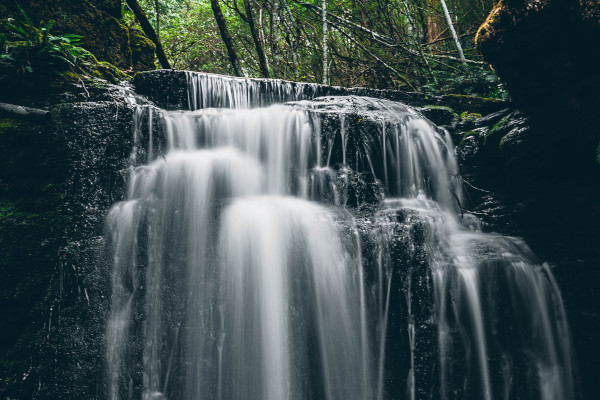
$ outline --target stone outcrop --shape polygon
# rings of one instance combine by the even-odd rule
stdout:
[[[600,51],[600,3],[596,0],[502,0],[493,10],[477,34],[476,41],[478,49],[506,83],[510,93],[517,105],[533,117],[545,118],[549,113],[559,117],[587,119],[598,121],[597,110],[600,105],[600,76],[597,62]]]

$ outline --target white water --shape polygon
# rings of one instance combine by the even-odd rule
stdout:
[[[252,107],[273,102],[304,98],[292,85],[270,83],[267,92],[255,82],[190,74],[190,105],[197,111],[155,112],[164,136],[164,150],[154,147],[151,121],[148,143],[140,143],[141,131],[135,131],[127,200],[114,205],[107,218],[113,258],[111,311],[107,328],[107,373],[108,399],[180,399],[387,399],[401,385],[406,399],[422,398],[425,392],[442,399],[511,399],[523,395],[511,385],[518,380],[533,398],[544,400],[571,399],[573,390],[568,330],[559,291],[547,266],[534,263],[525,245],[516,239],[480,233],[476,219],[467,215],[461,222],[457,214],[461,200],[458,170],[449,137],[438,132],[415,112],[401,105],[371,99],[341,98],[342,109],[326,110],[317,103],[300,102],[293,106]],[[370,216],[356,216],[345,207],[350,174],[362,168],[380,178],[390,198]],[[403,282],[394,244],[404,239],[414,253],[422,245],[426,251],[427,275],[403,285],[405,304],[394,304],[396,286]],[[377,134],[356,139],[348,124],[353,114],[342,114],[338,139],[322,129],[321,114],[345,112],[363,112],[380,127]],[[436,329],[435,340],[424,349],[416,302],[431,302],[431,318],[424,323]],[[388,324],[391,310],[401,307],[408,316],[400,332]],[[388,343],[408,342],[407,354],[387,354]],[[379,238],[365,256],[362,242],[365,231]],[[144,117],[152,120],[151,107],[139,107],[135,118],[140,128]],[[390,216],[410,211],[402,232]],[[407,375],[387,368],[397,359],[407,366]],[[416,241],[414,227],[425,226],[423,243]],[[423,365],[423,354],[434,354],[431,365]],[[503,323],[516,338],[504,338]],[[409,265],[410,276],[417,277],[418,267]],[[428,291],[429,299],[416,298]],[[333,165],[338,152],[340,165]],[[502,291],[493,288],[498,281]]]
[[[252,79],[211,74],[199,74],[187,71],[186,75],[188,87],[188,103],[191,110],[210,108],[251,108],[307,99],[318,96],[323,86],[317,84],[301,83],[296,83],[289,81],[262,79]]]

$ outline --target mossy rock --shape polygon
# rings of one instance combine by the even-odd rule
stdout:
[[[478,130],[474,130],[468,131],[462,134],[462,138],[457,147],[464,147],[469,140],[476,139],[480,136],[481,132],[481,128]]]
[[[117,19],[122,19],[122,0],[91,0],[91,2],[94,6],[100,10],[105,12],[113,17]]]
[[[521,112],[514,111],[503,118],[495,124],[492,127],[485,135],[483,144],[487,154],[491,156],[496,156],[502,153],[505,159],[509,153],[521,152],[522,145],[525,141],[530,130],[528,119]],[[507,158],[513,158],[511,156]]]
[[[130,30],[121,22],[121,0],[83,0],[79,1],[63,0],[46,1],[42,0],[22,0],[18,3],[37,26],[52,20],[57,21],[51,30],[54,35],[67,34],[77,34],[82,36],[82,46],[94,54],[99,60],[108,62],[121,69],[126,70],[140,66],[141,70],[154,69],[153,63],[147,63],[151,49],[146,42],[142,45],[143,39],[138,37],[144,34],[136,33],[134,38],[136,49],[132,49],[130,41]],[[2,14],[19,18],[20,14],[12,1],[3,6],[7,11]],[[133,51],[137,53],[135,64],[132,59]]]
[[[104,79],[111,83],[118,83],[119,81],[126,80],[130,78],[127,74],[118,68],[108,62],[100,61],[95,67],[93,75],[98,78]]]
[[[554,118],[555,122],[571,126],[573,120],[583,121],[591,128],[597,126],[597,117],[593,114],[600,106],[600,77],[598,73],[597,58],[600,53],[600,2],[596,0],[522,0],[518,1],[504,0],[496,5],[476,35],[477,49],[493,67],[506,84],[507,88],[518,107],[536,119]],[[556,114],[551,110],[562,110]]]
[[[482,115],[485,115],[496,112],[507,107],[507,102],[501,100],[460,94],[450,94],[442,96],[442,104],[450,107],[457,112],[463,112],[474,113]]]
[[[418,110],[427,118],[437,125],[451,127],[455,125],[458,121],[458,115],[450,107],[444,106],[430,105],[426,105]]]
[[[510,120],[510,115],[505,117],[498,122],[485,134],[484,139],[483,145],[488,155],[497,155],[499,145],[502,139],[510,130],[509,122]]]
[[[129,32],[133,69],[136,71],[144,71],[156,69],[155,62],[155,44],[149,39],[138,29],[129,28]]]

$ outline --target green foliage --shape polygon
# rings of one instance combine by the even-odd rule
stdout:
[[[59,36],[51,35],[50,30],[56,21],[51,21],[40,27],[35,26],[23,9],[18,6],[20,17],[15,19],[8,19],[2,22],[0,37],[1,50],[0,57],[0,80],[12,79],[16,77],[22,80],[33,78],[44,79],[63,74],[67,71],[81,70],[81,62],[92,57],[91,53],[80,46],[81,35],[66,34]]]
[[[494,72],[481,65],[470,65],[463,69],[457,56],[455,43],[449,33],[439,3],[425,0],[327,0],[329,27],[328,38],[329,58],[329,77],[332,85],[424,90],[437,94],[455,93],[505,99],[507,94]],[[246,2],[251,5],[254,24],[269,65],[271,77],[310,82],[322,82],[323,36],[320,8],[321,1],[279,0],[279,15],[278,38],[273,38],[272,0],[221,0],[220,2],[244,75],[251,77],[260,77],[258,53],[250,30]],[[160,37],[167,56],[175,68],[231,75],[232,70],[208,0],[138,0],[153,26],[160,26]],[[474,34],[494,5],[494,0],[447,0],[467,59],[481,62],[474,45]],[[273,74],[274,48],[279,49],[279,73]],[[135,22],[132,13],[124,8],[124,18],[131,27]]]
[[[458,70],[444,69],[440,69],[433,71],[437,83],[431,82],[422,86],[421,89],[435,93],[449,94],[452,93],[476,96],[501,100],[508,100],[508,93],[505,88],[499,77],[490,69],[480,65],[470,65],[462,67]]]
[[[596,160],[600,165],[600,143],[599,143],[596,149]]]
[[[462,120],[464,120],[475,121],[480,118],[482,117],[482,115],[478,113],[472,113],[465,111],[460,114],[461,121]]]

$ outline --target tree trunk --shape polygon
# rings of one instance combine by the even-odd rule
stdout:
[[[239,65],[239,61],[233,45],[233,41],[231,36],[227,27],[226,21],[222,13],[218,0],[211,0],[211,4],[213,11],[220,33],[222,39],[227,49],[229,59],[232,65],[234,72],[236,76],[243,76]]]
[[[445,17],[454,40],[459,53],[459,57],[464,66],[466,63],[463,51],[458,36],[456,32],[449,13],[448,9],[444,0],[440,0]]]
[[[252,8],[250,2],[252,0],[245,0],[244,2],[246,14],[251,34],[258,56],[261,75],[266,78],[269,78],[270,74],[269,73],[268,65],[264,51],[261,41],[259,33],[256,28]]]
[[[292,13],[287,0],[283,0],[286,10],[291,21],[293,26],[294,31],[294,38],[292,44],[292,48],[293,62],[295,81],[299,81],[299,66],[297,48],[298,50],[299,42],[300,30],[296,21]]]
[[[259,35],[262,45],[263,50],[267,48],[267,42],[263,24],[263,4],[259,2]],[[266,56],[265,58],[267,66],[267,70],[271,69],[270,68],[269,64],[269,60]]]
[[[156,46],[156,54],[160,64],[162,68],[168,69],[172,68],[165,54],[161,43],[146,15],[142,8],[140,6],[137,0],[126,0],[126,3],[130,9],[131,9],[143,30],[146,35]]]
[[[279,77],[279,44],[278,39],[279,17],[279,0],[272,0],[272,41],[273,63],[273,74],[275,78]]]
[[[323,84],[328,84],[329,81],[328,76],[328,42],[327,44],[328,37],[327,14],[326,10],[327,2],[326,0],[322,0],[322,14],[323,36]]]
[[[424,55],[420,46],[421,40],[419,36],[418,27],[413,18],[411,14],[411,10],[407,0],[403,0],[404,5],[406,12],[406,16],[410,26],[412,27],[412,31],[411,40],[416,50],[419,54],[419,57],[423,63],[428,73],[433,80],[436,85],[438,84],[437,80],[426,57]]]

